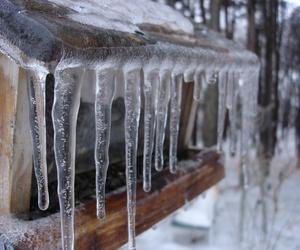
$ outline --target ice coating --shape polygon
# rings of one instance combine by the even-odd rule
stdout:
[[[96,195],[97,217],[101,219],[105,218],[105,188],[107,172],[109,164],[109,154],[108,156],[109,148],[110,137],[111,123],[111,113],[112,103],[114,95],[115,89],[115,73],[113,68],[106,69],[96,70],[96,90],[95,107],[96,129],[95,157],[96,169]]]
[[[64,249],[74,249],[74,162],[76,121],[80,97],[81,69],[58,69],[55,74],[56,81],[55,100],[53,110],[53,116],[55,132],[55,152],[58,169],[59,195],[61,209],[63,244]],[[146,163],[150,166],[154,140],[156,140],[155,153],[155,166],[160,171],[163,165],[163,146],[168,106],[170,99],[170,144],[169,153],[170,171],[175,174],[177,162],[177,146],[179,126],[183,77],[182,73],[171,74],[171,70],[164,70],[159,74],[157,70],[150,71],[144,70],[144,97],[145,115],[144,119],[145,147]],[[220,145],[224,129],[224,123],[226,108],[229,110],[230,122],[236,119],[236,112],[238,89],[239,87],[242,97],[242,129],[243,133],[242,140],[242,157],[245,180],[247,179],[246,170],[246,163],[249,143],[254,127],[253,122],[256,110],[256,98],[258,82],[258,71],[252,70],[243,72],[241,85],[238,85],[238,73],[225,70],[219,70],[219,103],[222,107],[219,117],[218,140]],[[125,106],[126,110],[125,125],[126,150],[127,203],[128,215],[128,249],[135,249],[135,215],[136,193],[136,158],[138,131],[141,102],[141,68],[128,69],[125,65],[124,69],[125,81]],[[105,215],[105,181],[108,164],[108,154],[110,126],[111,105],[114,93],[115,75],[115,68],[101,68],[96,70],[96,100],[95,104],[96,126],[96,143],[95,156],[97,176],[97,216],[102,219]],[[151,186],[151,171],[144,175],[147,187]],[[196,81],[200,77],[205,81],[203,71],[200,75],[194,77]],[[200,97],[201,90],[195,95]],[[154,138],[154,129],[157,133]],[[215,72],[211,78],[215,78]]]
[[[168,6],[145,0],[129,0],[125,1],[121,0],[104,0],[100,1],[90,0],[51,0],[51,2],[70,8],[73,12],[69,14],[69,17],[74,20],[86,24],[108,29],[112,29],[129,32],[133,32],[138,29],[138,25],[143,24],[150,24],[159,25],[175,31],[193,34],[194,30],[192,23],[178,12]]]
[[[201,71],[196,71],[194,75],[194,85],[193,96],[194,100],[199,101],[201,100],[202,92],[202,85],[206,83],[204,83],[205,79],[205,75],[204,71],[200,70]]]
[[[52,19],[44,12],[46,18],[36,19],[34,10],[28,11],[15,11],[13,15],[28,21],[30,28],[24,30],[23,39],[17,38],[12,41],[15,33],[11,32],[12,36],[6,36],[4,26],[9,32],[16,28],[4,19],[0,29],[0,50],[26,68],[34,68],[38,65],[46,66],[51,60],[55,60],[51,72],[55,69],[57,61],[61,59],[57,49],[56,37],[63,45],[64,66],[60,65],[55,74],[56,80],[55,101],[53,111],[55,134],[55,148],[59,185],[58,191],[60,200],[64,249],[72,249],[74,245],[74,214],[74,162],[76,121],[79,103],[80,87],[80,69],[64,69],[62,68],[79,67],[97,71],[97,95],[95,104],[96,126],[96,148],[95,152],[97,189],[97,216],[103,218],[105,214],[105,180],[108,163],[110,104],[113,93],[114,71],[124,66],[125,79],[126,131],[126,169],[128,194],[128,216],[129,248],[135,250],[135,210],[136,188],[136,154],[141,94],[140,85],[140,69],[155,57],[158,58],[154,67],[161,69],[160,75],[161,81],[149,81],[149,95],[145,95],[145,163],[145,191],[149,190],[151,185],[151,154],[153,150],[154,128],[156,133],[155,140],[155,168],[160,171],[163,166],[163,149],[169,102],[171,94],[170,117],[170,138],[169,159],[171,172],[176,172],[177,148],[183,74],[186,81],[191,81],[194,72],[195,85],[194,98],[199,101],[206,85],[216,83],[218,72],[229,72],[227,88],[220,80],[220,105],[218,139],[219,145],[221,145],[226,107],[229,111],[231,141],[236,142],[237,96],[241,93],[242,105],[242,157],[245,170],[250,138],[252,133],[257,91],[257,59],[254,55],[222,41],[219,36],[212,36],[212,46],[201,46],[203,36],[198,47],[197,37],[183,35],[181,39],[182,32],[193,34],[193,26],[189,21],[168,7],[158,5],[149,1],[93,0],[84,1],[80,0],[51,0],[50,2],[67,7],[66,12],[60,11],[58,19],[70,19],[85,24],[88,30],[98,27],[104,36],[102,40],[114,42],[97,43],[95,37],[85,37],[77,43],[57,33],[55,24],[42,21]],[[162,26],[162,30],[175,31],[168,34],[170,41],[165,42],[164,37],[158,38],[146,32],[148,24]],[[137,31],[138,36],[131,34],[132,38],[123,43],[113,39],[115,30],[133,33]],[[242,72],[243,85],[239,87],[235,80],[233,91],[230,77],[237,69]],[[157,107],[157,117],[153,119],[153,106],[154,98],[152,85],[158,84]],[[44,139],[42,129],[38,129],[32,137]],[[176,63],[177,72],[171,78],[171,73]],[[191,42],[191,47],[185,46],[180,42]],[[221,50],[213,46],[217,44],[221,40]],[[146,78],[151,75],[148,70],[144,70]],[[93,40],[84,48],[85,40]],[[139,41],[143,34],[139,31],[144,29],[145,37]],[[0,12],[8,13],[6,8],[1,8]],[[27,43],[30,36],[35,43]],[[46,46],[49,55],[44,57]],[[112,89],[106,89],[110,81]],[[33,89],[35,96],[40,90]],[[52,6],[46,0],[47,8]],[[40,37],[47,39],[42,43]],[[198,73],[203,71],[202,79]],[[42,159],[35,155],[36,160]],[[74,27],[81,26],[75,23]],[[207,32],[208,39],[211,35]],[[109,63],[111,68],[106,68]],[[40,62],[48,58],[46,62]],[[40,151],[41,155],[46,154]],[[39,45],[39,50],[35,49]]]
[[[76,127],[78,111],[80,103],[81,82],[80,78],[82,74],[81,69],[65,69],[55,71],[55,84],[54,101],[52,113],[54,130],[54,147],[58,178],[58,193],[60,208],[62,240],[62,246],[64,250],[70,250],[74,249],[74,188],[75,166]]]
[[[126,160],[126,171],[127,193],[127,202],[128,224],[128,249],[132,250],[136,249],[135,236],[135,224],[136,202],[136,177],[137,179],[136,166],[138,129],[139,125],[141,103],[140,99],[141,69],[132,69],[125,72],[125,95],[124,99],[125,103],[125,128]]]
[[[177,74],[179,75],[172,75],[171,79],[170,96],[170,135],[169,156],[169,164],[170,172],[172,173],[176,173],[177,167],[177,146],[178,140],[179,128],[181,109],[182,87],[183,79],[183,75],[181,74]]]
[[[49,205],[48,180],[47,173],[46,144],[46,133],[45,110],[45,86],[47,74],[48,73],[43,71],[37,72],[31,70],[27,70],[27,79],[29,99],[30,111],[30,119],[31,131],[33,146],[33,157],[34,169],[37,183],[38,193],[38,205],[41,210],[46,210]]]
[[[241,162],[243,181],[244,188],[247,188],[249,183],[248,176],[247,166],[248,156],[248,151],[250,135],[250,108],[249,110],[250,104],[250,97],[249,93],[247,93],[246,89],[249,84],[249,75],[244,73],[240,83],[242,86],[241,90],[242,110],[242,120],[241,122],[242,126],[241,131],[242,129],[241,138]]]
[[[144,86],[143,90],[144,94],[144,143],[143,166],[143,187],[144,191],[149,192],[151,189],[151,179],[152,157],[153,149],[155,132],[155,128],[157,107],[157,97],[158,93],[157,90],[159,79],[159,70],[153,70],[149,72],[144,71]]]
[[[160,73],[160,79],[158,89],[157,112],[156,125],[156,129],[155,156],[155,167],[157,171],[161,171],[163,169],[164,161],[163,151],[164,147],[165,132],[167,120],[169,102],[170,96],[171,72],[167,70],[164,70],[164,71]]]
[[[74,170],[75,132],[80,93],[80,69],[58,69],[55,74],[56,80],[55,101],[53,111],[55,134],[55,151],[58,170],[58,177],[60,185],[59,194],[61,208],[63,243],[64,249],[72,249],[74,245],[74,196],[73,192],[74,180]],[[169,155],[170,169],[172,173],[176,173],[177,157],[177,147],[183,78],[182,73],[170,74],[171,70],[165,70],[161,72],[144,70],[145,77],[144,81],[145,121],[145,150],[151,162],[154,139],[154,128],[156,132],[155,140],[157,144],[155,148],[155,166],[160,171],[163,165],[163,146],[168,106],[170,96],[170,142]],[[135,220],[136,186],[136,159],[137,139],[141,101],[141,72],[140,68],[129,70],[124,67],[125,80],[125,98],[126,116],[125,120],[126,138],[126,170],[128,194],[128,243],[129,249],[135,249]],[[110,128],[109,124],[115,79],[115,68],[101,68],[96,70],[97,78],[97,83],[95,110],[96,120],[96,147],[95,156],[97,176],[97,216],[102,219],[105,215],[105,180],[108,163],[109,132]],[[243,117],[242,124],[243,130],[242,149],[244,173],[246,177],[246,162],[249,142],[253,129],[252,123],[255,112],[257,85],[257,72],[252,70],[243,74],[243,83],[240,87],[243,101]],[[219,71],[219,100],[222,105],[223,113],[219,113],[219,124],[222,124],[224,131],[224,122],[226,107],[229,111],[229,115],[234,114],[233,110],[237,105],[237,86],[236,73],[226,70]],[[151,173],[147,172],[148,176],[143,180],[147,182],[147,187],[151,186]],[[223,131],[217,135],[221,143]],[[215,72],[210,78],[215,78]],[[203,72],[201,76],[205,81]],[[195,79],[200,76],[195,75]]]
[[[229,115],[230,131],[229,130],[230,138],[230,152],[233,157],[236,153],[237,141],[237,110],[238,92],[239,94],[238,88],[239,74],[234,72],[229,72],[229,75],[227,87],[227,97],[226,102]]]
[[[226,114],[227,88],[228,76],[228,72],[224,71],[220,71],[219,73],[218,92],[218,97],[219,95],[218,102],[218,119],[217,138],[217,144],[218,150],[222,150],[222,143],[224,131],[225,120]]]
[[[253,136],[256,122],[257,104],[258,84],[259,70],[258,69],[254,70],[243,72],[241,84],[241,91],[242,113],[242,127],[241,150],[241,157],[243,174],[244,178],[243,182],[246,189],[249,183],[247,164],[248,166],[248,153],[251,140]]]
[[[206,78],[207,83],[205,84],[213,84],[217,83],[219,75],[217,71],[213,71],[209,70],[206,75],[207,75]]]
[[[241,140],[240,138],[241,162],[244,182],[244,186],[247,187],[249,181],[248,178],[247,162],[250,143],[255,131],[257,110],[257,98],[259,82],[259,64],[255,67],[249,68],[243,68],[242,71],[235,71],[231,69],[225,68],[218,73],[218,88],[219,92],[218,107],[218,126],[217,137],[218,141],[217,145],[219,150],[222,150],[222,139],[224,131],[224,124],[227,109],[229,114],[230,130],[229,132],[230,136],[230,151],[233,156],[236,152],[238,135],[237,137],[237,120],[238,116],[237,112],[238,104],[238,99],[240,96],[242,109],[241,116]],[[201,99],[198,91],[199,87],[197,84],[198,76],[195,74],[194,99],[200,101]],[[209,70],[205,75],[210,75],[207,82],[203,80],[204,84],[210,84],[215,82],[216,70],[211,74]]]

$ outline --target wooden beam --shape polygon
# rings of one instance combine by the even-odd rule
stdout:
[[[23,212],[29,209],[30,200],[31,174],[32,169],[31,144],[29,129],[28,108],[28,101],[25,75],[23,70],[19,69],[18,65],[0,53],[0,214],[12,212]]]
[[[187,84],[183,84],[183,91],[182,96],[184,97],[182,100],[181,110],[180,127],[179,139],[178,143],[179,151],[186,150],[189,146],[194,127],[196,115],[197,107],[198,103],[194,100],[193,95],[194,83],[192,82]]]
[[[177,174],[172,176],[166,168],[163,172],[156,174],[153,178],[153,191],[149,193],[142,192],[142,183],[138,183],[137,194],[137,203],[136,226],[137,234],[142,233],[181,207],[207,189],[214,185],[224,177],[224,168],[219,162],[219,155],[213,152],[205,152],[197,155],[189,160],[179,162],[179,170]],[[106,202],[107,216],[104,221],[97,220],[96,216],[95,201],[91,201],[77,208],[75,213],[76,217],[75,228],[76,236],[75,249],[117,249],[127,242],[127,221],[126,198],[126,190],[122,189],[109,195]],[[59,214],[54,214],[47,218],[43,218],[35,221],[24,221],[10,218],[10,223],[3,223],[4,219],[0,219],[0,243],[4,241],[15,249],[60,249],[60,223]]]

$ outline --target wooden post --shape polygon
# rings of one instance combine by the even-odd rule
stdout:
[[[29,207],[31,183],[32,165],[32,158],[31,143],[29,127],[27,86],[25,73],[12,61],[0,53],[0,214],[11,213],[17,213],[27,211]]]

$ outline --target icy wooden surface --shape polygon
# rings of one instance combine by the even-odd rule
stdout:
[[[117,63],[125,64],[127,57],[144,63],[144,59],[150,59],[154,56],[163,59],[167,58],[173,60],[186,58],[178,63],[184,65],[193,64],[196,68],[199,64],[198,59],[202,56],[202,61],[207,60],[207,64],[220,63],[234,58],[239,63],[257,64],[257,58],[242,48],[238,48],[231,43],[224,41],[221,35],[211,34],[206,29],[194,35],[192,25],[184,17],[165,6],[157,6],[149,0],[146,5],[145,0],[133,1],[126,1],[126,5],[121,4],[120,8],[115,7],[120,1],[106,1],[100,4],[97,0],[81,1],[66,1],[56,0],[50,1],[34,0],[30,1],[20,0],[0,0],[0,7],[0,43],[1,51],[11,57],[25,67],[33,67],[34,65],[45,66],[53,71],[57,63],[62,57],[72,59],[75,64],[82,63],[86,66],[95,63],[112,59]],[[226,56],[222,60],[212,61],[216,56],[222,54]],[[155,18],[151,12],[156,7]],[[133,27],[129,30],[124,30],[124,27]],[[123,49],[129,47],[133,48],[130,50]],[[129,15],[132,11],[135,15]],[[116,24],[116,27],[110,25]]]
[[[148,229],[155,224],[213,185],[224,177],[224,168],[219,162],[219,155],[213,152],[204,152],[188,160],[179,162],[179,170],[177,174],[172,176],[166,168],[162,173],[157,175],[153,183],[153,190],[149,193],[143,192],[142,183],[138,183],[137,190],[137,216],[136,225],[137,235]],[[76,209],[76,223],[75,239],[76,249],[116,249],[126,243],[127,239],[127,218],[125,206],[126,202],[126,191],[122,188],[120,191],[109,195],[107,199],[107,218],[102,222],[95,217],[96,207],[95,201],[92,201]],[[61,245],[60,241],[59,214],[55,214],[48,217],[33,221],[25,221],[11,217],[0,217],[0,245],[5,243],[14,247],[11,249],[59,249]]]

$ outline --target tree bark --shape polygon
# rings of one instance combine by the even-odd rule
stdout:
[[[204,26],[207,22],[206,17],[206,13],[204,5],[204,0],[200,0],[200,3],[201,13]]]
[[[210,3],[210,12],[211,16],[210,23],[210,28],[217,31],[220,31],[220,16],[221,0],[211,0]]]
[[[262,1],[263,26],[263,30],[262,34],[264,37],[265,42],[262,47],[264,52],[263,59],[261,86],[259,96],[259,103],[266,111],[269,107],[271,111],[269,125],[267,128],[260,132],[261,152],[265,157],[271,157],[274,153],[277,140],[276,133],[277,129],[278,115],[278,65],[278,56],[277,52],[278,42],[278,28],[279,26],[277,18],[278,10],[278,0],[268,1]]]
[[[256,35],[255,16],[255,0],[248,0],[247,3],[247,18],[248,22],[247,33],[247,49],[248,49],[253,52],[257,52],[257,46],[256,48],[257,39]]]

